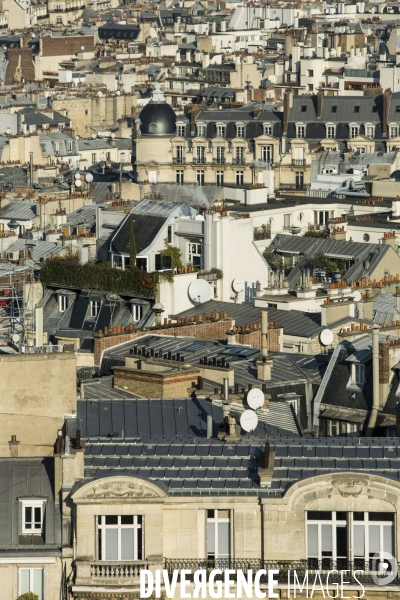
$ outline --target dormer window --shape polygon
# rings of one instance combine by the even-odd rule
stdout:
[[[197,127],[197,135],[200,137],[206,137],[206,125],[204,124],[198,124]]]
[[[42,535],[43,527],[44,509],[45,499],[34,499],[30,498],[20,500],[22,506],[21,507],[22,520],[21,525],[21,533],[27,535]]]
[[[392,138],[393,138],[397,137],[399,132],[399,128],[397,124],[390,124],[389,127],[389,137]]]
[[[360,363],[353,363],[352,366],[352,383],[354,384],[362,387],[364,385],[366,377],[365,372],[365,365]]]
[[[177,128],[176,133],[177,131],[177,136],[184,137],[185,137],[185,130],[186,128],[184,124],[177,124]]]
[[[336,130],[336,126],[333,124],[327,124],[326,127],[326,137],[330,139],[334,139],[335,138]]]
[[[236,124],[236,136],[240,138],[244,138],[245,136],[245,125],[243,124]]]
[[[359,125],[357,124],[351,123],[349,126],[349,135],[351,139],[357,137],[359,134]]]
[[[368,123],[369,124],[365,124],[365,136],[370,138],[374,138],[375,128],[376,127],[372,124]]]
[[[269,123],[264,123],[263,125],[264,135],[272,135],[272,125]]]
[[[226,128],[225,124],[218,124],[217,123],[216,128],[217,137],[225,137]]]
[[[299,138],[305,138],[305,136],[306,128],[304,124],[296,124],[296,137]]]

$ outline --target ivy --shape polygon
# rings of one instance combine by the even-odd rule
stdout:
[[[167,237],[164,241],[165,249],[160,252],[161,256],[166,256],[171,257],[171,265],[172,269],[180,269],[184,267],[181,258],[182,254],[179,248],[171,245],[168,242]]]
[[[130,292],[148,297],[155,297],[156,285],[155,275],[137,268],[123,271],[112,267],[109,262],[79,264],[79,258],[75,257],[56,257],[46,261],[43,265],[41,271],[40,278],[43,284],[51,285],[51,284],[82,289],[102,290],[119,293],[126,293]]]

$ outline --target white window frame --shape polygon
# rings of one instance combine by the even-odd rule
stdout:
[[[44,513],[44,505],[46,501],[45,499],[21,499],[21,533],[25,535],[42,535],[43,531]],[[25,516],[26,509],[30,508],[32,511],[32,519],[29,524],[33,525],[37,522],[34,517],[35,509],[40,509],[40,527],[27,527],[27,522]]]
[[[42,592],[41,597],[39,594],[39,600],[44,600],[45,595],[44,584],[44,569],[41,567],[34,567],[36,568],[28,567],[20,567],[18,570],[18,597],[29,591],[37,594],[37,590],[34,590],[34,571],[41,571],[41,576],[42,582],[41,586],[42,588]],[[24,590],[22,587],[22,571],[29,571],[29,590]]]
[[[264,135],[272,135],[273,127],[271,123],[263,123],[263,131]]]
[[[327,139],[335,139],[336,133],[336,126],[333,124],[330,123],[326,124],[326,135]]]
[[[350,123],[349,126],[349,135],[350,139],[353,139],[359,135],[360,127],[360,125],[356,123]]]
[[[98,300],[91,300],[90,303],[90,315],[92,318],[96,318],[98,315],[100,311],[100,301]]]
[[[375,125],[371,123],[367,123],[364,125],[365,135],[365,136],[372,139],[375,135]]]
[[[176,126],[176,135],[180,137],[185,137],[186,127],[186,125],[184,124],[179,124],[179,122]]]
[[[352,363],[351,370],[351,375],[352,383],[359,386],[363,386],[365,382],[366,378],[366,370],[365,365],[366,364],[354,362],[356,363]]]
[[[214,511],[214,516],[212,517],[209,516],[209,510],[206,511],[207,538],[206,551],[208,560],[216,560],[220,559],[225,560],[231,558],[232,535],[231,526],[231,511],[224,509],[209,509]],[[221,523],[229,523],[229,556],[219,556],[218,551],[218,540],[219,530],[218,525]],[[214,536],[215,546],[213,556],[208,550],[208,524],[214,524]],[[228,517],[223,517],[219,516],[221,512],[228,513]]]
[[[197,126],[197,133],[198,137],[206,137],[206,124],[202,123],[198,123]]]
[[[192,242],[188,242],[188,262],[192,264],[193,266],[193,258],[200,258],[200,269],[203,268],[203,245],[200,243]]]
[[[389,138],[391,139],[399,136],[399,128],[398,124],[394,123],[390,123],[389,126]]]
[[[184,183],[184,171],[182,170],[176,170],[176,184],[181,185]]]
[[[68,153],[72,153],[73,149],[73,145],[72,141],[67,141],[67,151]]]
[[[204,184],[205,172],[204,170],[197,170],[196,173],[196,184],[200,186],[203,186]]]
[[[305,139],[306,135],[306,125],[303,123],[296,123],[296,138]]]
[[[262,145],[260,149],[260,160],[264,162],[272,163],[273,159],[273,146],[271,145]]]
[[[235,179],[236,185],[244,185],[244,171],[236,171],[235,174]]]
[[[246,129],[245,124],[241,123],[237,123],[236,126],[236,137],[241,138],[245,138],[246,133]]]
[[[224,184],[224,171],[216,171],[216,185],[221,186]]]
[[[142,319],[143,315],[143,305],[136,304],[132,304],[132,320],[137,323],[138,322]]]
[[[67,310],[68,306],[68,296],[64,294],[60,294],[59,296],[58,294],[58,306],[59,312],[63,313],[64,312]]]
[[[99,531],[101,531],[101,548],[98,546],[98,552],[99,560],[103,561],[112,560],[118,562],[124,562],[124,559],[121,558],[122,554],[122,547],[121,530],[126,529],[133,530],[134,534],[134,559],[125,559],[129,561],[138,561],[142,559],[143,553],[143,517],[140,515],[110,515],[111,516],[117,516],[118,520],[118,524],[106,524],[106,519],[109,515],[101,515],[97,517],[97,540],[99,540]],[[114,559],[107,559],[106,554],[106,530],[117,530],[117,548],[118,558]],[[133,517],[133,524],[121,524],[121,518],[125,516]],[[138,533],[140,529],[142,532],[141,544],[139,544]]]
[[[223,138],[225,138],[226,134],[226,124],[224,123],[216,123],[216,137]]]

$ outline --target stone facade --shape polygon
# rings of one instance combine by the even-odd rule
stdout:
[[[148,370],[145,365],[143,369],[134,369],[127,367],[114,367],[114,387],[119,389],[128,391],[143,397],[150,398],[173,398],[186,397],[192,382],[196,382],[200,370],[193,368],[184,368],[178,371],[176,366],[174,370],[168,370],[164,372],[156,372]]]

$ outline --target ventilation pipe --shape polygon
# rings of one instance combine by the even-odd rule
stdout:
[[[268,311],[266,310],[262,310],[262,319],[261,342],[261,354],[263,358],[268,356]]]
[[[229,416],[230,412],[229,395],[229,382],[228,378],[224,378],[223,383],[223,400],[222,405],[223,417],[224,419]]]
[[[373,378],[373,403],[366,433],[366,436],[372,436],[375,428],[380,405],[379,388],[379,327],[376,323],[372,328],[372,356]]]
[[[213,420],[212,415],[207,415],[207,439],[208,439],[212,438],[213,424]]]

